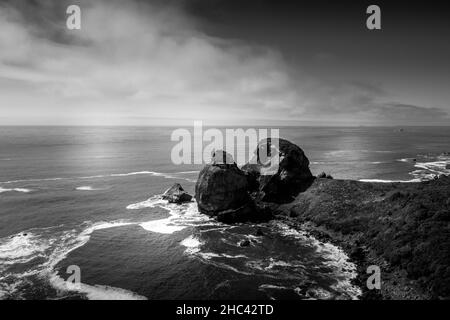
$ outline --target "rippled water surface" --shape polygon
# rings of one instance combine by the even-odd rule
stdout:
[[[351,284],[356,268],[339,248],[316,240],[277,221],[258,226],[247,224],[230,226],[221,224],[197,212],[195,202],[181,206],[169,205],[158,196],[176,181],[192,194],[200,165],[174,166],[170,159],[170,150],[175,143],[169,139],[173,128],[41,127],[2,127],[0,131],[0,298],[48,299],[73,298],[105,299],[234,298],[293,299],[350,299],[358,297],[359,289]],[[402,132],[391,128],[283,128],[280,134],[301,146],[310,160],[313,173],[324,171],[338,178],[390,181],[419,181],[450,172],[450,130],[446,128],[407,128]],[[68,278],[67,267],[72,265],[80,266],[82,283],[78,286],[68,285],[64,280]],[[250,246],[241,247],[238,242],[248,239]]]

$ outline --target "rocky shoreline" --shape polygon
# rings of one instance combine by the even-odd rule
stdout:
[[[224,223],[263,222],[273,219],[279,219],[295,229],[306,231],[320,241],[329,242],[342,248],[358,268],[358,275],[354,284],[359,286],[363,293],[360,299],[450,299],[450,177],[443,176],[432,181],[412,183],[381,183],[334,179],[329,175],[324,174],[314,177],[309,170],[309,161],[301,148],[282,138],[274,142],[269,139],[260,142],[255,153],[255,161],[238,168],[230,155],[223,151],[213,153],[211,163],[205,166],[199,175],[195,188],[195,197],[200,212],[211,216]],[[369,290],[366,284],[369,275],[367,271],[368,266],[378,266],[381,272],[381,288]],[[263,152],[269,157],[280,157],[276,167],[261,157]],[[180,185],[172,189],[186,196]]]
[[[287,220],[293,226],[307,231],[317,238],[340,246],[358,266],[358,275],[357,283],[363,291],[362,299],[448,299],[450,295],[450,177],[442,177],[435,180],[416,183],[372,183],[344,180],[316,179],[307,191],[298,195],[293,202],[279,206],[274,212],[275,218]],[[366,284],[367,276],[366,270],[369,265],[378,265],[381,270],[381,290],[368,290]]]

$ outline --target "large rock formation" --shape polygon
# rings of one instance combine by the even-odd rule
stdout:
[[[179,183],[175,183],[172,187],[166,190],[162,196],[163,200],[168,200],[169,203],[175,203],[180,204],[185,202],[189,202],[192,200],[192,196],[185,192],[181,185]]]
[[[309,161],[300,147],[284,139],[274,139],[268,138],[260,142],[255,153],[255,158],[249,163],[243,166],[242,169],[247,175],[249,180],[249,184],[258,199],[266,202],[285,203],[292,201],[298,193],[307,189],[311,184],[314,178],[309,168]],[[277,162],[275,157],[279,157]]]
[[[260,215],[249,194],[249,189],[248,180],[246,174],[238,168],[236,164],[232,161],[232,156],[222,151],[217,151],[213,156],[211,164],[206,165],[200,172],[195,188],[195,197],[200,212],[215,217],[220,221],[229,223],[236,222],[263,220],[264,214]],[[226,159],[226,161],[221,160]]]
[[[200,173],[195,190],[195,196],[200,212],[212,216],[216,216],[218,220],[225,222],[260,221],[270,219],[271,213],[270,202],[277,203],[285,203],[291,201],[300,192],[305,190],[313,181],[313,177],[309,169],[309,161],[300,148],[287,140],[281,139],[274,140],[269,138],[259,143],[254,158],[240,170],[230,155],[223,151],[214,152],[211,163],[205,166]]]

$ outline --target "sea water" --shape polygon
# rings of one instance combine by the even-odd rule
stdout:
[[[199,213],[194,202],[179,206],[167,203],[160,198],[161,193],[177,181],[192,194],[201,165],[174,165],[169,157],[173,143],[169,137],[175,128],[127,127],[0,127],[0,299],[258,299],[356,299],[361,291],[352,282],[357,270],[342,250],[330,244],[318,241],[306,233],[291,228],[281,222],[274,221],[257,226],[252,224],[224,225]],[[419,181],[450,173],[450,129],[425,127],[391,128],[290,128],[280,128],[280,136],[298,144],[308,156],[313,174],[323,171],[337,178],[370,181]],[[65,281],[69,277],[68,266],[79,266],[81,283],[73,287]],[[238,246],[243,239],[251,241],[248,247]],[[256,234],[258,227],[263,231],[262,237]]]

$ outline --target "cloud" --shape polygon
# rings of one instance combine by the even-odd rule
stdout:
[[[140,2],[109,1],[81,2],[82,14],[82,31],[65,30],[65,20],[39,21],[30,26],[24,12],[13,6],[1,8],[0,39],[2,46],[0,53],[0,81],[20,83],[30,94],[49,103],[63,102],[73,108],[77,106],[84,113],[83,105],[94,109],[99,113],[119,113],[122,117],[135,116],[210,118],[230,117],[239,112],[244,116],[248,105],[264,110],[290,104],[294,91],[285,72],[286,67],[279,53],[268,48],[243,43],[236,40],[225,40],[208,36],[177,6],[157,6]],[[41,11],[48,8],[48,1],[37,7],[33,14],[39,15]],[[61,4],[59,15],[55,14],[56,8],[51,8],[56,18],[66,11]],[[59,104],[52,112],[57,113],[62,109]],[[8,95],[9,104],[14,102],[14,96]]]
[[[65,27],[66,7],[74,1],[30,1],[19,0],[0,4],[0,110],[3,122],[39,124],[161,124],[159,118],[169,122],[178,119],[189,119],[233,123],[258,119],[322,122],[341,124],[368,123],[414,123],[440,121],[448,118],[445,112],[437,108],[427,108],[390,98],[390,94],[379,84],[356,79],[352,81],[338,79],[334,82],[309,75],[300,69],[302,64],[288,65],[280,52],[275,49],[235,39],[224,39],[207,35],[200,23],[187,14],[180,2],[170,1],[75,1],[82,8],[82,27],[81,31],[69,30]],[[318,59],[337,62],[338,57],[319,52]]]
[[[441,109],[437,108],[429,108],[421,106],[397,103],[386,103],[382,104],[375,104],[368,110],[380,119],[392,122],[405,123],[413,122],[426,123],[435,122],[444,119],[448,119],[448,114]]]
[[[367,83],[359,81],[355,81],[339,83],[326,83],[322,81],[313,83],[306,87],[302,92],[303,103],[299,107],[295,107],[290,110],[290,115],[308,120],[320,119],[326,123],[347,124],[381,124],[385,125],[402,124],[418,125],[425,124],[446,124],[450,119],[446,111],[442,109],[434,107],[427,107],[416,105],[391,101],[391,94],[379,84]]]

